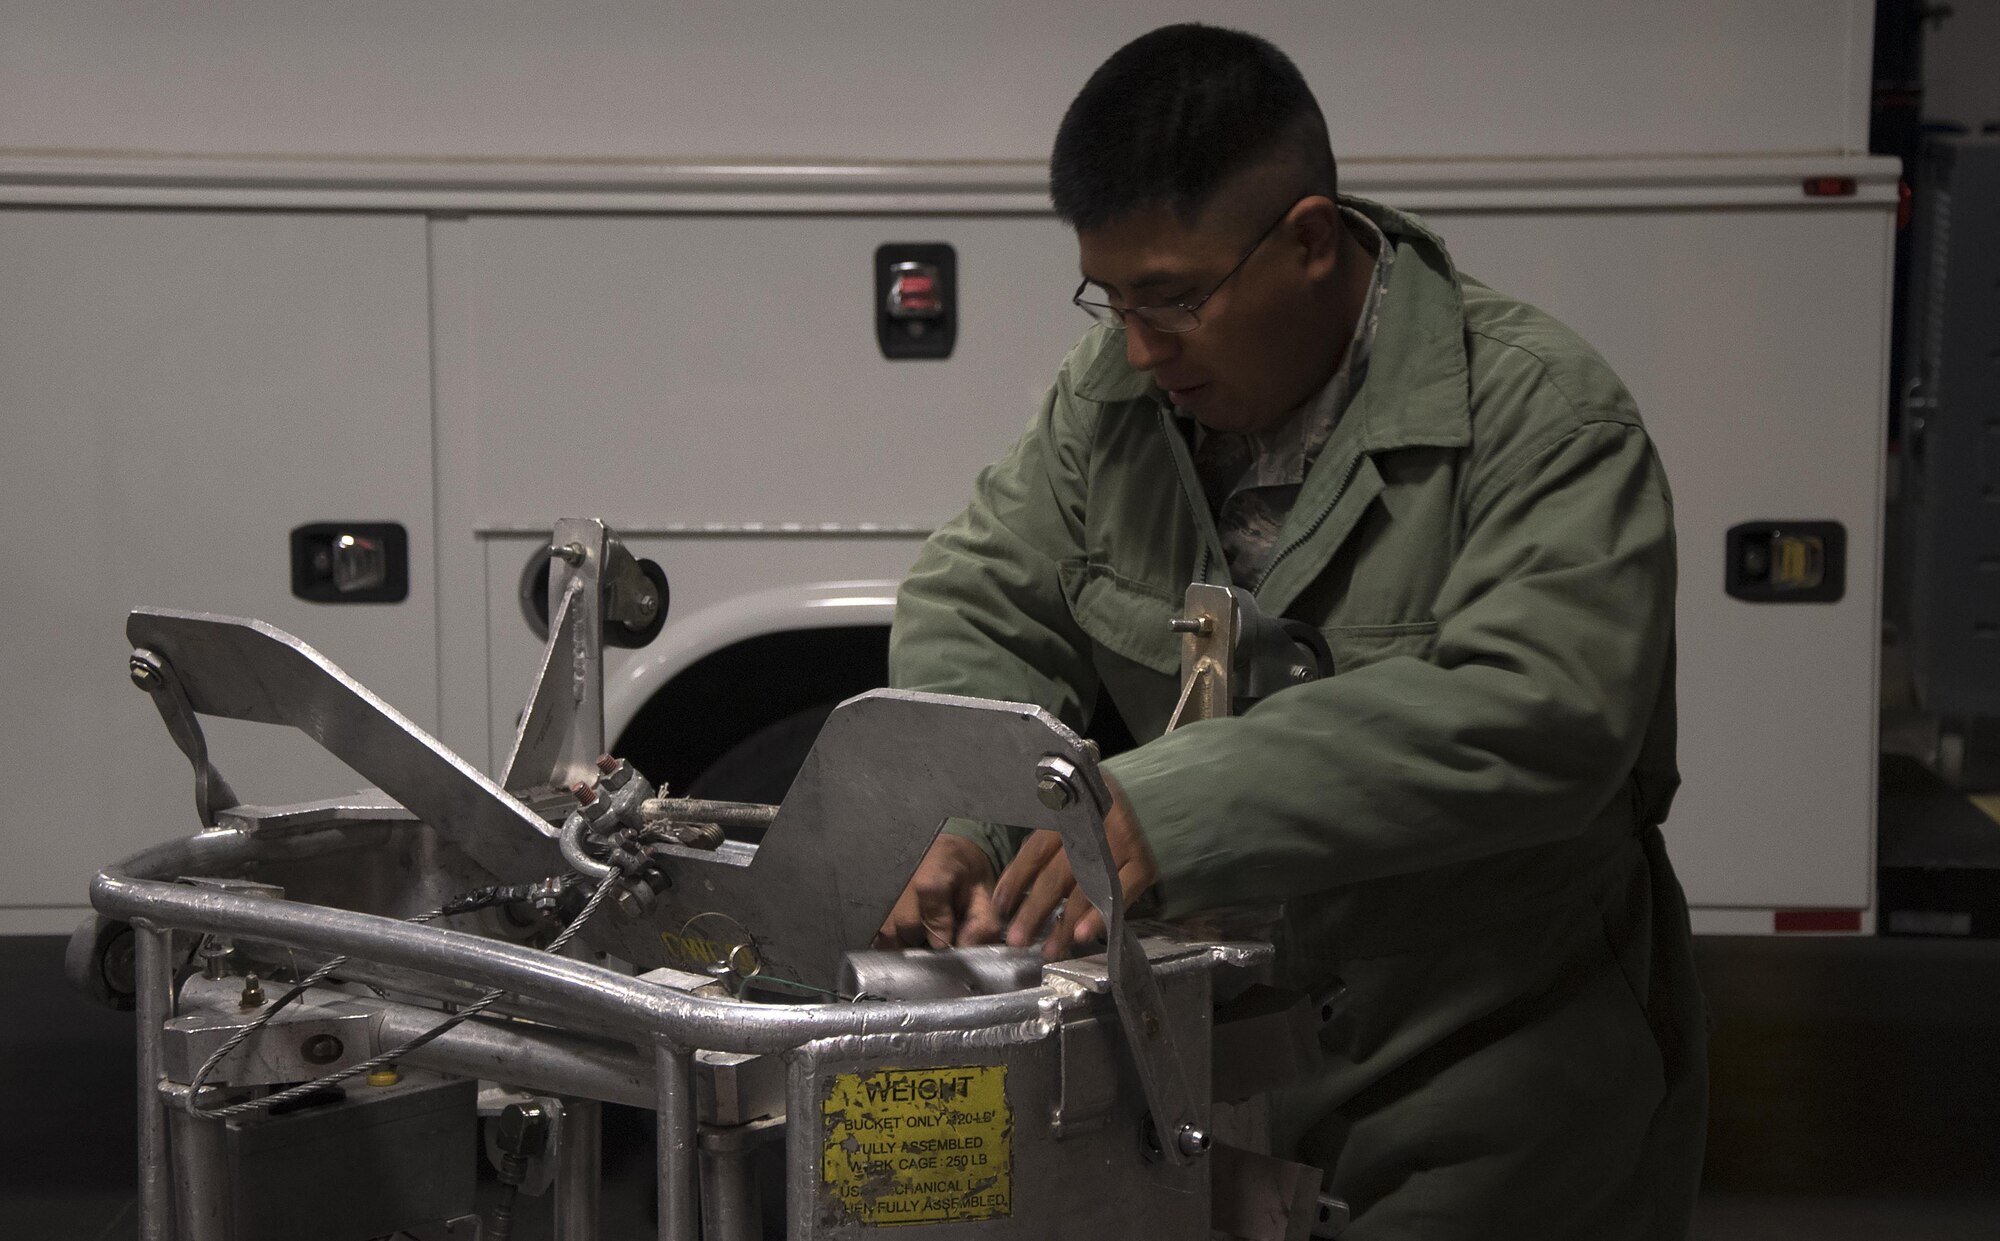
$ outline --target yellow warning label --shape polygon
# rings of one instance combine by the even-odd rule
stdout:
[[[866,1074],[837,1074],[829,1081],[823,1103],[823,1180],[828,1196],[854,1219],[868,1226],[988,1220],[1011,1214],[1012,1118],[1005,1091],[1005,1065],[885,1070]]]

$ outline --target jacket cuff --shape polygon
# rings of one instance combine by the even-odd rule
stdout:
[[[1156,917],[1173,918],[1214,907],[1221,895],[1215,882],[1218,856],[1215,826],[1198,813],[1189,813],[1193,798],[1184,795],[1190,774],[1169,751],[1178,748],[1155,741],[1104,761],[1102,767],[1118,783],[1160,870],[1154,889],[1158,903]]]

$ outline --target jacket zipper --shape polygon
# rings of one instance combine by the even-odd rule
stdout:
[[[1364,454],[1358,451],[1351,460],[1328,502],[1323,506],[1306,529],[1297,537],[1274,554],[1252,589],[1253,594],[1260,592],[1274,571],[1286,557],[1309,542],[1336,508],[1357,473]]]
[[[1208,568],[1211,552],[1203,533],[1200,513],[1195,510],[1183,486],[1183,502],[1189,506],[1190,517],[1202,544],[1195,571],[1194,580],[1203,584],[1208,584]]]
[[[1190,487],[1191,464],[1184,467],[1182,456],[1175,453],[1170,445],[1169,452],[1175,463],[1175,470],[1184,505],[1186,505],[1200,545],[1200,554],[1197,560],[1194,581],[1208,585],[1208,570],[1211,560],[1212,550],[1203,522],[1205,511],[1205,500],[1198,501],[1196,493]],[[1162,434],[1178,438],[1178,433],[1167,420],[1173,416],[1163,408],[1159,411]]]

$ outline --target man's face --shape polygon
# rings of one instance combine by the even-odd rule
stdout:
[[[1200,325],[1185,333],[1165,333],[1128,314],[1125,331],[1128,362],[1149,375],[1175,405],[1213,430],[1257,430],[1274,424],[1311,395],[1332,369],[1327,363],[1342,342],[1330,339],[1320,295],[1330,277],[1336,245],[1326,236],[1334,209],[1323,197],[1299,200],[1260,240],[1258,232],[1279,208],[1269,203],[1218,201],[1188,225],[1165,207],[1145,209],[1078,236],[1081,271],[1092,286],[1083,296],[1124,308],[1175,302],[1192,304],[1216,290],[1199,309]],[[1250,251],[1240,270],[1229,272]]]

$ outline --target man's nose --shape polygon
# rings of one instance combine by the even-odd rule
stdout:
[[[1128,364],[1135,370],[1150,371],[1171,360],[1179,351],[1171,333],[1160,332],[1148,326],[1136,316],[1128,316],[1125,322]]]

